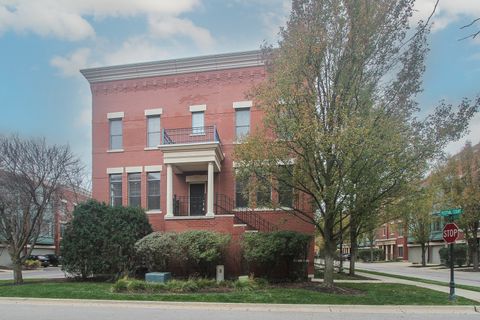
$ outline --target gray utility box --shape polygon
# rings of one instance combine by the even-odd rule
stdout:
[[[151,273],[146,273],[145,277],[145,281],[147,282],[151,282],[164,283],[170,280],[171,278],[171,273],[169,272],[153,272]]]
[[[217,282],[221,282],[224,281],[224,265],[217,265],[216,268],[216,280]]]

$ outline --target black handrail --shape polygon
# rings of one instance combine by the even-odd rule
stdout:
[[[236,208],[233,200],[227,196],[223,194],[215,194],[215,210],[216,214],[233,214],[237,222],[245,224],[251,228],[257,230],[261,232],[272,232],[278,230],[277,226],[264,219],[256,212],[251,208]]]
[[[186,128],[182,128],[162,129],[162,145],[179,144],[203,143],[205,142],[221,142],[217,129],[215,125],[211,126],[195,127]]]

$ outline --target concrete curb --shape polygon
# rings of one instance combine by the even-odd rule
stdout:
[[[92,307],[114,306],[124,308],[142,308],[188,310],[211,310],[224,311],[233,310],[237,311],[278,312],[326,313],[347,313],[406,314],[443,314],[447,313],[452,314],[480,314],[478,307],[472,306],[423,306],[407,305],[403,306],[391,305],[313,305],[301,304],[297,305],[289,304],[262,304],[240,303],[220,303],[198,302],[176,302],[134,301],[100,300],[72,299],[21,298],[0,298],[0,305],[12,303],[19,304],[50,305],[64,305]]]

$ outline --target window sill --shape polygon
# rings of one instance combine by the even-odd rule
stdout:
[[[145,147],[144,150],[146,151],[150,151],[159,150],[158,147]]]
[[[165,216],[164,219],[167,220],[200,220],[209,219],[213,219],[216,217],[214,216],[171,216],[169,217]]]
[[[107,153],[115,153],[124,152],[124,149],[111,149],[107,150]]]
[[[147,213],[145,214],[162,214],[162,210],[149,210],[145,212]]]

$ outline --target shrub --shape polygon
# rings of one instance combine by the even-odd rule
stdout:
[[[455,244],[454,247],[454,264],[460,267],[464,265],[465,265],[467,258],[467,245],[463,244]],[[448,247],[444,247],[439,250],[440,260],[441,258],[441,263],[448,267],[450,266],[450,248]]]
[[[244,251],[244,257],[252,269],[256,269],[257,274],[271,278],[275,276],[287,277],[293,280],[306,277],[306,261],[308,249],[312,236],[292,231],[279,231],[269,233],[253,233],[245,234],[242,242],[242,246]],[[301,264],[294,263],[300,259]]]
[[[132,272],[135,265],[134,245],[136,241],[152,231],[146,215],[141,208],[121,207],[110,207],[104,203],[100,203],[94,200],[90,200],[77,206],[73,213],[73,219],[67,226],[61,244],[61,252],[63,260],[62,269],[75,276],[79,276],[83,279],[93,275],[106,275],[117,277]]]
[[[24,263],[24,267],[27,269],[33,269],[40,268],[41,266],[41,262],[37,260],[27,259]]]
[[[246,281],[225,281],[218,283],[213,280],[204,278],[183,280],[172,280],[165,283],[152,283],[133,279],[123,278],[114,283],[111,289],[112,292],[121,293],[127,292],[132,293],[141,293],[145,292],[154,293],[162,293],[166,292],[179,293],[187,293],[196,292],[207,289],[218,289],[229,288],[238,291],[251,291],[263,288],[269,283],[262,279],[249,279]]]
[[[170,261],[177,257],[179,253],[176,233],[154,232],[137,241],[135,245],[135,251],[140,266],[144,266],[150,271],[164,271],[169,270]]]
[[[230,240],[230,235],[209,231],[192,230],[194,231],[188,231],[178,234],[178,243],[181,254],[184,259],[183,263],[189,268],[189,274],[192,274],[192,271],[204,276],[212,276],[215,272],[215,265],[220,264],[223,260],[224,256],[224,252]]]
[[[369,249],[359,249],[357,253],[357,258],[360,260],[367,262],[371,262],[371,250]],[[373,251],[373,261],[377,261],[384,260],[384,252],[383,250],[378,248],[374,248]]]

